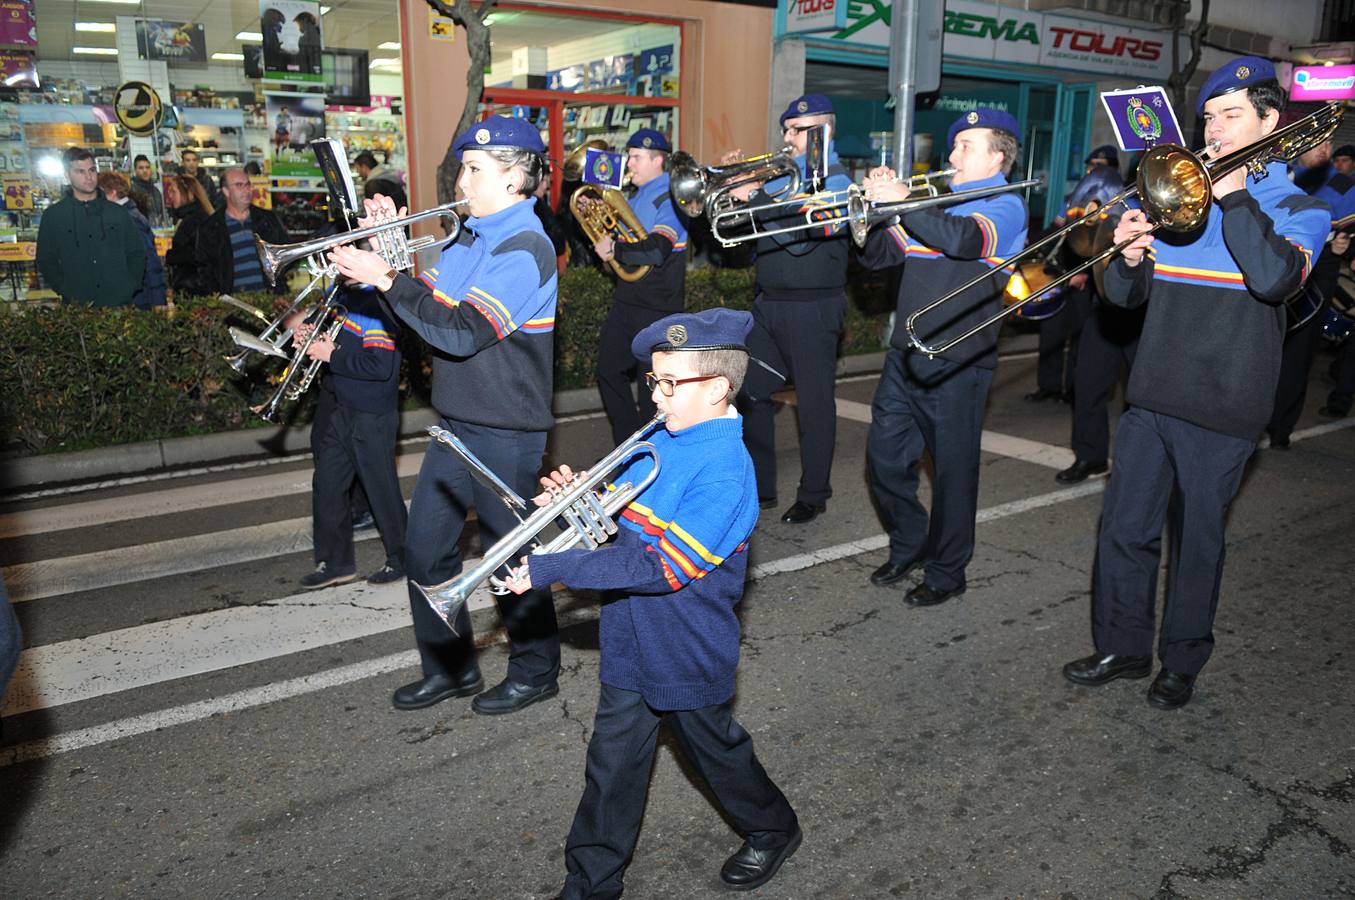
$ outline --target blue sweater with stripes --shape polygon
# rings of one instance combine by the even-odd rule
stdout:
[[[733,609],[742,598],[747,565],[747,542],[759,517],[753,463],[742,443],[742,419],[734,414],[674,432],[661,431],[651,438],[661,459],[659,477],[620,515],[617,539],[596,551],[574,550],[530,557],[529,571],[534,588],[559,582],[569,587],[617,592],[602,608],[600,626],[602,683],[641,694],[648,705],[659,711],[695,709],[727,702],[734,694],[741,627]],[[653,465],[648,455],[630,464],[615,481],[640,481]]]

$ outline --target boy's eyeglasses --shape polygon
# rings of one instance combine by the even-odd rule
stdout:
[[[677,386],[688,383],[705,381],[722,376],[716,375],[707,375],[681,379],[661,378],[649,371],[645,376],[645,384],[651,392],[657,387],[665,397],[673,397]]]

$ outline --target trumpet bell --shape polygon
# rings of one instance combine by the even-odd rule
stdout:
[[[1198,156],[1181,146],[1167,144],[1155,147],[1146,152],[1140,163],[1138,174],[1139,200],[1150,219],[1173,231],[1188,231],[1199,227],[1207,218],[1212,201],[1212,189],[1209,171]]]
[[[707,186],[707,179],[704,171],[691,155],[683,151],[677,151],[671,158],[669,177],[670,181],[670,193],[675,204],[689,217],[695,218],[701,216],[705,208],[705,197]]]

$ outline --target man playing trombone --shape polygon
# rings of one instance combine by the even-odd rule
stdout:
[[[753,307],[754,326],[747,343],[752,357],[767,364],[751,366],[738,405],[745,418],[745,443],[754,462],[761,505],[766,508],[776,504],[777,484],[773,393],[788,380],[795,384],[799,426],[801,475],[795,503],[781,516],[784,523],[807,523],[824,510],[831,493],[830,475],[835,443],[836,410],[834,392],[837,352],[847,304],[845,292],[848,243],[841,225],[756,240],[756,296]],[[804,170],[809,130],[827,123],[830,137],[836,120],[829,98],[811,93],[793,100],[779,118],[785,142],[795,151],[794,162]],[[775,179],[760,189],[751,183],[731,191],[735,199],[748,202],[751,213],[763,222],[757,208],[774,202],[785,179]],[[851,183],[829,137],[824,148],[828,164],[827,192],[844,192]],[[800,194],[804,204],[792,210],[791,218],[800,218],[816,209],[813,195]],[[786,207],[778,204],[771,215],[776,221],[786,217]],[[737,160],[737,151],[721,160],[727,164]]]
[[[1152,670],[1156,586],[1164,520],[1170,520],[1168,581],[1158,653],[1163,665],[1147,694],[1149,704],[1166,710],[1189,702],[1196,677],[1210,656],[1224,559],[1226,516],[1272,408],[1286,322],[1284,300],[1301,287],[1330,228],[1330,209],[1289,183],[1284,162],[1271,162],[1257,180],[1248,181],[1249,161],[1221,173],[1210,172],[1213,199],[1203,226],[1173,239],[1155,240],[1143,210],[1125,211],[1114,234],[1116,245],[1130,241],[1105,272],[1106,300],[1126,308],[1147,305],[1142,335],[1126,395],[1131,408],[1121,417],[1115,437],[1113,474],[1105,495],[1093,583],[1092,627],[1096,653],[1063,666],[1065,678],[1080,685],[1102,685],[1115,678],[1145,678]],[[1246,151],[1276,130],[1286,98],[1270,61],[1243,56],[1221,66],[1204,83],[1197,106],[1213,159]],[[1263,149],[1248,160],[1269,160]]]
[[[889,558],[869,577],[876,586],[898,583],[915,567],[925,566],[924,582],[908,591],[906,601],[913,606],[933,606],[965,591],[965,570],[974,548],[981,435],[987,397],[997,360],[997,325],[986,329],[971,341],[932,358],[913,349],[905,327],[908,315],[979,275],[992,271],[999,258],[1017,252],[1026,242],[1027,210],[1021,196],[1007,192],[942,208],[930,207],[904,214],[901,223],[872,232],[860,257],[863,264],[873,269],[903,264],[894,334],[873,402],[867,449],[870,484],[890,537]],[[1005,184],[1017,153],[1022,131],[1014,118],[1003,110],[981,107],[962,115],[948,130],[953,188],[973,189]],[[998,273],[957,296],[950,314],[936,316],[943,324],[923,337],[940,339],[966,330],[998,311],[1006,277]],[[865,185],[871,202],[898,202],[907,198],[910,190],[888,167],[873,169]],[[917,467],[925,450],[930,452],[935,472],[931,516],[917,500]]]

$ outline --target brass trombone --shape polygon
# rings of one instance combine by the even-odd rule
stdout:
[[[674,202],[688,217],[699,217],[708,209],[714,214],[730,209],[738,202],[732,197],[732,191],[742,186],[763,183],[783,177],[788,179],[787,185],[777,193],[777,198],[788,198],[799,192],[802,175],[800,167],[794,160],[794,148],[787,146],[782,149],[724,165],[700,166],[689,153],[678,151],[672,155],[670,167],[670,191]]]
[[[620,190],[593,184],[583,184],[572,193],[569,202],[570,209],[591,242],[595,243],[605,235],[610,235],[619,243],[638,243],[648,236]],[[651,266],[645,265],[627,268],[613,257],[608,263],[619,279],[628,282],[638,281],[649,272]]]
[[[1208,158],[1175,144],[1158,145],[1145,152],[1139,166],[1136,183],[1106,201],[1100,208],[1087,212],[961,286],[909,315],[904,323],[911,345],[931,359],[995,324],[1079,274],[1121,253],[1134,240],[1163,228],[1182,233],[1198,228],[1206,221],[1213,201],[1212,182],[1238,167],[1246,166],[1254,182],[1266,176],[1265,165],[1276,160],[1291,161],[1326,140],[1339,126],[1343,116],[1342,104],[1333,101],[1310,115],[1277,130],[1263,138],[1222,157]],[[936,345],[928,345],[918,336],[917,320],[991,277],[1015,265],[1017,261],[1063,237],[1065,233],[1134,196],[1154,223],[1148,231],[1112,245],[1100,254],[1084,262],[959,335]],[[1205,149],[1212,153],[1218,150],[1216,142]]]

